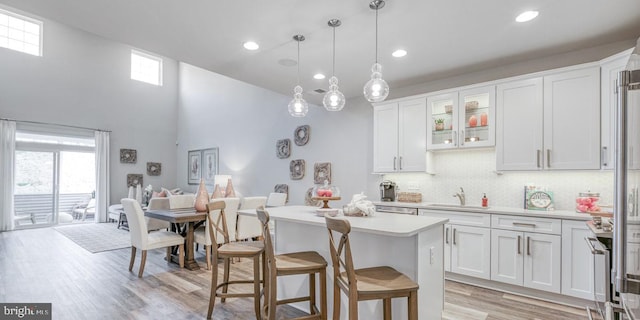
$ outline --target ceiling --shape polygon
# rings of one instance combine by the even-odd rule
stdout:
[[[306,100],[321,105],[322,95],[312,92],[316,89],[328,89],[332,58],[332,30],[327,24],[328,19],[337,18],[343,22],[336,30],[336,75],[340,80],[340,88],[347,98],[362,95],[362,88],[370,76],[370,69],[375,59],[375,11],[368,8],[369,0],[279,0],[273,1],[215,0],[0,0],[0,3],[152,52],[290,96],[296,83],[296,66],[283,66],[282,60],[296,60],[296,42],[291,39],[294,34],[303,34],[307,40],[301,43],[300,74]],[[383,76],[392,89],[506,64],[640,37],[640,0],[595,1],[573,0],[459,0],[455,1],[387,0],[386,6],[379,11],[379,60],[383,66]],[[537,19],[524,23],[515,23],[515,15],[526,10],[537,10],[541,12]],[[247,39],[258,42],[261,49],[251,52],[241,46]],[[399,47],[409,51],[404,58],[393,58],[390,53]],[[328,75],[326,80],[316,80],[311,77],[318,71]]]

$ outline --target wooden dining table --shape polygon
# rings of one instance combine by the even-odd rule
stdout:
[[[185,238],[185,256],[184,267],[190,270],[199,270],[200,268],[194,257],[194,231],[197,226],[203,223],[206,219],[207,212],[199,212],[194,209],[196,208],[181,208],[183,209],[160,210],[148,210],[145,212],[145,216],[170,222],[174,226],[184,224],[186,224],[186,228],[176,230]]]

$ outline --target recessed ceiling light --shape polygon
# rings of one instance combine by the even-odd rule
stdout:
[[[518,15],[515,20],[518,22],[526,22],[532,20],[538,16],[539,12],[537,11],[525,11]]]
[[[314,75],[313,78],[317,80],[320,80],[325,79],[325,75],[321,73],[318,73]]]
[[[243,45],[245,49],[253,51],[259,49],[259,45],[255,42],[251,41],[248,41],[243,44]]]
[[[407,55],[407,51],[402,49],[395,50],[392,54],[393,57],[403,57]]]

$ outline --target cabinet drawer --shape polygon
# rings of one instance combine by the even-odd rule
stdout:
[[[530,232],[554,234],[561,234],[562,226],[560,219],[536,218],[529,217],[513,216],[493,214],[491,224],[492,228],[501,229]]]
[[[419,215],[421,215],[442,218],[449,218],[449,224],[483,227],[489,228],[491,225],[491,215],[483,213],[463,213],[452,211],[444,211],[424,209],[419,209]]]

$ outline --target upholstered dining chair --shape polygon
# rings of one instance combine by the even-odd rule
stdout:
[[[418,320],[417,293],[419,286],[407,276],[388,266],[354,269],[353,259],[349,239],[351,228],[349,221],[345,219],[325,216],[326,223],[329,234],[330,251],[334,273],[334,282],[333,319],[340,319],[341,291],[345,292],[348,298],[348,320],[358,320],[358,301],[383,299],[383,313],[384,319],[391,319],[391,299],[401,297],[408,298],[408,320]],[[338,243],[334,237],[334,233],[340,235]]]
[[[309,301],[309,306],[310,314],[296,319],[316,319],[327,320],[327,314],[326,269],[327,267],[327,262],[321,255],[314,251],[297,252],[275,255],[274,247],[271,240],[269,226],[270,217],[267,211],[262,207],[256,210],[258,219],[261,223],[264,241],[265,257],[264,298],[264,302],[261,312],[262,320],[276,320],[276,306],[282,304],[286,304],[298,302]],[[309,292],[307,296],[277,300],[277,276],[309,275]],[[320,290],[320,302],[319,309],[316,303],[316,274],[318,274]]]
[[[150,198],[148,205],[148,210],[170,210],[170,200],[165,197],[160,197],[158,198]],[[145,223],[146,221],[148,231],[162,230],[163,229],[168,230],[170,227],[170,222],[148,217],[145,217]]]
[[[257,217],[251,216],[238,215],[236,239],[238,240],[242,240],[254,238],[262,236],[262,227],[260,222]],[[263,196],[257,196],[255,197],[244,197],[240,205],[240,210],[252,209],[256,209],[261,206],[264,207],[267,201],[267,197]]]
[[[267,199],[266,206],[267,207],[284,206],[286,203],[287,198],[287,194],[285,193],[270,193]]]
[[[207,220],[209,234],[211,238],[212,257],[212,277],[211,288],[207,319],[211,319],[215,303],[216,298],[220,297],[223,304],[227,298],[238,297],[253,297],[256,319],[261,319],[260,314],[260,283],[262,282],[260,278],[260,258],[262,257],[264,262],[264,244],[261,242],[231,242],[225,210],[226,206],[224,201],[217,201],[207,204],[208,219]],[[253,261],[253,275],[252,279],[230,280],[230,261],[234,258],[251,258]],[[249,284],[253,283],[253,292],[238,292],[236,291],[228,292],[229,285],[239,284]],[[221,282],[218,281],[218,260],[223,259],[223,278]],[[217,243],[221,245],[214,245]]]
[[[239,198],[221,198],[217,199],[211,199],[212,202],[225,202],[225,222],[228,228],[228,233],[231,242],[236,241],[236,226],[238,214]],[[211,267],[212,244],[209,230],[210,226],[209,222],[205,222],[204,226],[197,228],[194,232],[194,241],[196,244],[200,244],[204,246],[206,258],[206,268],[208,271]],[[217,237],[218,241],[218,245],[224,242],[222,235],[218,234]]]
[[[129,271],[132,271],[136,254],[136,249],[142,250],[142,254],[138,276],[142,278],[147,255],[147,250],[162,248],[167,248],[167,261],[170,261],[171,250],[171,246],[179,246],[179,264],[181,268],[184,267],[184,238],[176,233],[165,231],[157,231],[149,233],[144,218],[144,213],[138,202],[134,199],[122,199],[121,201],[129,226],[129,231],[131,238],[131,258],[129,267]]]

